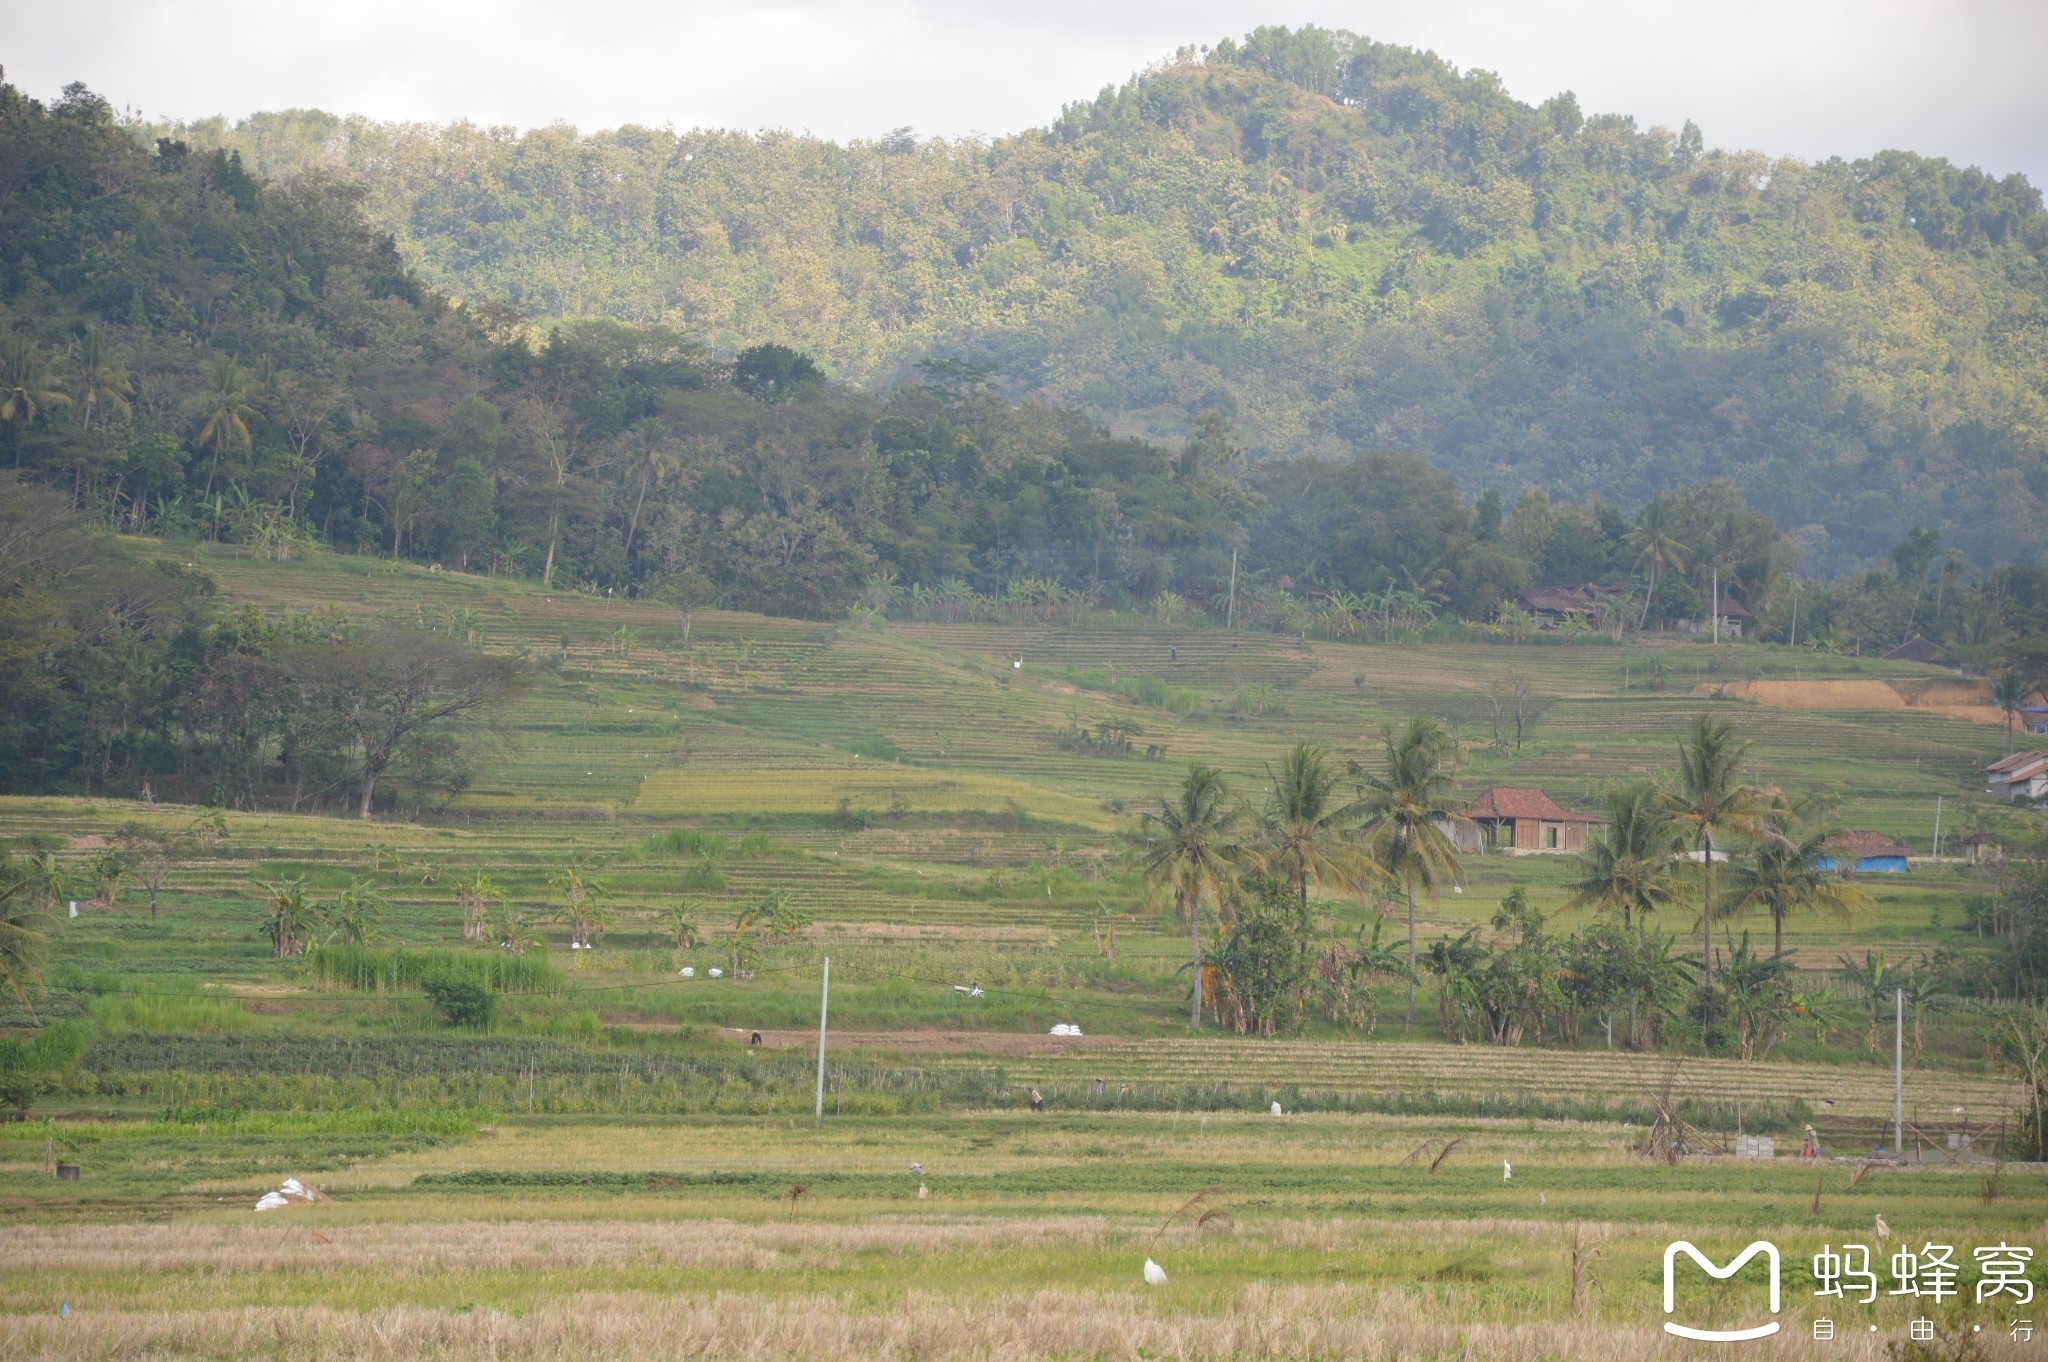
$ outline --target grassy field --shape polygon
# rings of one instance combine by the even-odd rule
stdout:
[[[1184,927],[1120,865],[1115,837],[1194,760],[1217,764],[1249,800],[1294,741],[1369,758],[1382,723],[1431,713],[1460,736],[1462,788],[1528,783],[1583,809],[1612,781],[1668,773],[1680,727],[1702,709],[1740,722],[1762,782],[1838,798],[1842,819],[1929,851],[1939,796],[1945,845],[2020,817],[1984,801],[1977,768],[2004,748],[1999,728],[1929,711],[1776,709],[1713,694],[1732,681],[1921,680],[1929,669],[1744,644],[1333,644],[1136,622],[848,628],[700,610],[688,630],[670,609],[333,555],[276,565],[214,547],[197,553],[230,602],[442,623],[464,610],[489,647],[526,657],[534,684],[499,720],[476,783],[375,820],[229,809],[225,837],[177,866],[154,919],[136,888],[59,924],[41,1015],[90,1021],[96,1036],[79,1075],[0,1135],[0,1357],[1072,1356],[1681,1357],[1697,1349],[1657,1332],[1662,1244],[1690,1236],[1719,1257],[1761,1235],[1785,1251],[1788,1332],[1751,1355],[1875,1358],[1905,1339],[1906,1301],[1839,1306],[1843,1342],[1812,1344],[1810,1260],[1820,1243],[1866,1242],[1878,1214],[1900,1240],[2044,1245],[2048,1173],[1940,1160],[1951,1132],[1993,1145],[2018,1088],[1989,1062],[1980,1012],[1934,1013],[1905,1076],[1907,1139],[1935,1162],[1856,1177],[1861,1162],[1650,1160],[1635,1151],[1660,1104],[1675,1105],[1718,1148],[1740,1128],[1794,1150],[1807,1120],[1843,1156],[1890,1142],[1890,1042],[1873,1054],[1850,996],[1835,1034],[1794,1033],[1770,1063],[1612,1051],[1596,1027],[1570,1047],[1446,1045],[1426,997],[1412,1036],[1389,989],[1370,1035],[1311,1019],[1284,1041],[1188,1034]],[[415,988],[341,988],[272,953],[259,931],[264,883],[302,876],[317,900],[366,875],[391,903],[379,946],[462,951],[457,882],[483,873],[544,924],[572,860],[598,877],[613,919],[600,950],[572,954],[550,925],[540,982],[505,996],[489,1036],[450,1033]],[[1865,882],[1876,907],[1852,921],[1796,919],[1786,941],[1804,971],[1882,950],[1894,962],[1983,950],[1964,913],[1986,882],[1948,860]],[[125,824],[184,827],[192,807],[113,798],[0,798],[0,840],[82,864]],[[1464,892],[1421,903],[1423,941],[1484,924],[1513,887],[1571,931],[1562,858],[1473,857]],[[767,943],[753,977],[710,979],[740,910],[784,891],[816,918],[792,940]],[[1957,1336],[1915,1359],[2026,1356],[1967,1295],[1929,1313]],[[811,1130],[820,956],[833,972],[825,1129]],[[257,1218],[250,1205],[285,1175],[318,1184],[333,1201]],[[1112,723],[1134,734],[1128,757],[1078,753],[1060,735]],[[1520,746],[1487,697],[1519,683],[1531,696]],[[1347,939],[1376,907],[1327,898],[1317,921]],[[1709,1293],[1694,1283],[1693,1313],[1733,1319],[1737,1283]],[[703,939],[678,951],[664,924],[687,903]],[[1148,1244],[1170,1211],[1209,1186],[1224,1191]],[[1148,1251],[1170,1271],[1166,1288],[1140,1282]]]
[[[1811,1318],[1829,1312],[1849,1342],[1811,1355],[1873,1357],[1923,1313],[1954,1337],[1999,1315],[1968,1298],[1931,1309],[1889,1297],[1819,1308],[1809,1264],[1822,1244],[1868,1243],[1878,1215],[1904,1240],[1971,1245],[2038,1235],[2048,1180],[2011,1170],[1988,1201],[1985,1170],[1902,1169],[1857,1178],[1855,1163],[1646,1162],[1630,1150],[1637,1131],[1591,1123],[1442,1118],[1029,1112],[807,1122],[694,1117],[660,1122],[519,1121],[479,1125],[470,1134],[392,1133],[382,1156],[363,1157],[282,1134],[248,1137],[136,1126],[95,1128],[96,1178],[67,1201],[21,1200],[0,1242],[0,1346],[10,1356],[545,1357],[691,1355],[774,1357],[1224,1356],[1626,1358],[1693,1355],[1659,1332],[1662,1246],[1689,1237],[1720,1257],[1754,1236],[1772,1238],[1786,1258],[1786,1338],[1756,1355],[1808,1356]],[[315,1183],[334,1200],[258,1218],[247,1209],[294,1155],[329,1163]],[[1690,1281],[1679,1300],[1694,1322],[1739,1323],[1757,1284],[1748,1272],[1725,1287]],[[0,1168],[24,1186],[38,1152],[33,1128],[0,1136]],[[1146,1288],[1138,1271],[1148,1256],[1166,1267],[1168,1284]],[[2003,1339],[1982,1351],[1931,1356],[2031,1356]],[[1459,1141],[1435,1171],[1413,1151]],[[1176,1208],[1207,1188],[1208,1199],[1161,1230]],[[1574,1299],[1574,1237],[1584,1260]]]

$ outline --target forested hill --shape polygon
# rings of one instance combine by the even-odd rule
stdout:
[[[508,299],[537,319],[598,315],[675,325],[720,352],[775,339],[817,355],[837,377],[885,383],[932,353],[994,362],[1009,389],[1089,407],[1126,430],[1175,437],[1206,407],[1229,413],[1255,455],[1421,449],[1467,484],[1636,501],[1660,487],[1726,474],[1787,527],[1822,524],[1843,553],[1872,554],[1914,524],[1940,524],[1979,561],[2039,558],[2048,514],[2048,224],[2035,188],[1900,151],[1814,165],[1709,149],[1691,124],[1676,134],[1582,111],[1568,92],[1534,106],[1431,55],[1324,30],[1264,31],[1152,70],[1038,130],[983,145],[888,137],[845,147],[789,134],[394,126],[301,111],[182,130],[197,145],[233,146],[265,177],[320,166],[364,181],[370,210],[432,282],[461,299]]]

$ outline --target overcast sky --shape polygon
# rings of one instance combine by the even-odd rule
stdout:
[[[308,106],[396,119],[600,127],[622,124],[791,129],[847,141],[910,124],[922,134],[1009,133],[1051,121],[1063,103],[1087,97],[1185,44],[1206,44],[1265,23],[1317,23],[1433,50],[1460,67],[1496,70],[1513,94],[1531,103],[1570,87],[1588,112],[1632,112],[1643,126],[1698,121],[1710,143],[1813,158],[1901,147],[2048,182],[2048,0],[1351,0],[1049,0],[991,8],[953,0],[780,0],[747,4],[649,0],[351,0],[320,6],[271,0],[114,0],[66,5],[32,5],[9,2],[1,57],[10,81],[42,97],[74,79],[151,117],[186,118]]]

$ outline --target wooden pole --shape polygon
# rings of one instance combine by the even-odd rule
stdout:
[[[1895,989],[1895,1101],[1893,1161],[1901,1161],[1903,1156],[1902,1083],[1903,1032],[1903,988]]]
[[[1233,546],[1232,555],[1232,563],[1226,617],[1226,630],[1234,629],[1234,596],[1238,565],[1238,549]]]
[[[827,1015],[829,1000],[829,957],[825,957],[823,963],[823,976],[821,988],[821,1000],[814,1126],[822,1127],[822,1107],[825,1083],[826,1040],[827,1034]]]

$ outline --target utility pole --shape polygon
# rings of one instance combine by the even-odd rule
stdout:
[[[1938,795],[1934,825],[1933,846],[1933,859],[1939,861],[1941,828],[1942,797]]]
[[[1797,578],[1795,580],[1791,624],[1790,646],[1797,648],[1797,632],[1799,593]]]
[[[1712,641],[1717,646],[1720,639],[1720,619],[1718,585],[1718,562],[1713,565],[1712,588],[1712,596],[1710,608],[1712,617]]]
[[[1234,546],[1232,552],[1232,560],[1226,617],[1226,631],[1234,629],[1234,596],[1238,565],[1238,556],[1239,550]]]
[[[827,1013],[829,1001],[829,957],[825,957],[823,964],[823,979],[821,991],[820,1021],[814,1126],[822,1127],[822,1110],[825,1082],[825,1070],[827,1023]]]
[[[1903,988],[1895,989],[1895,1102],[1894,1125],[1894,1161],[1902,1161],[1903,1128],[1902,1077],[1903,1037]]]

